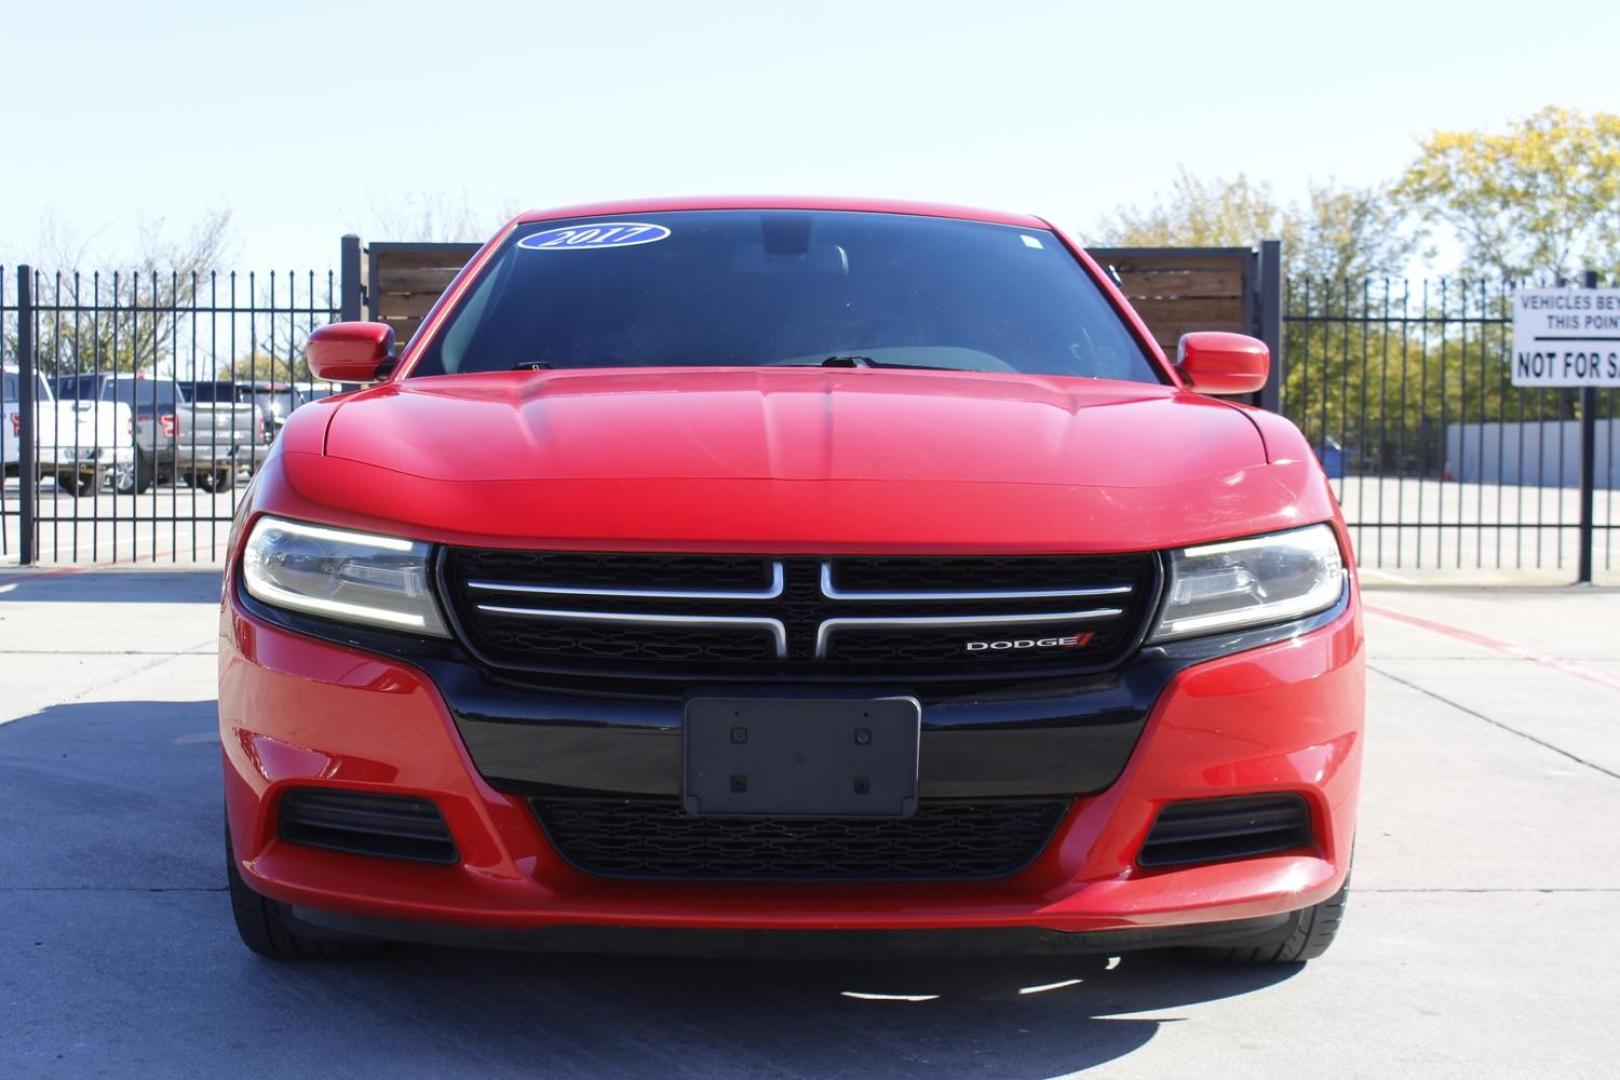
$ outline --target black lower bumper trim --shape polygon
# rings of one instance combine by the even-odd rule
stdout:
[[[564,925],[532,930],[500,930],[449,924],[384,920],[294,907],[293,917],[312,934],[455,947],[560,954],[759,959],[868,960],[881,957],[972,957],[1110,955],[1155,949],[1200,946],[1239,946],[1263,943],[1288,926],[1292,913],[1236,921],[1147,929],[1127,929],[1073,933],[1034,927],[880,930],[752,930]]]
[[[1136,744],[1150,707],[1176,664],[1140,664],[1130,671],[1089,681],[1082,690],[1067,689],[1016,697],[923,701],[917,793],[922,798],[981,798],[1034,796],[1070,796],[1104,789],[1115,779]],[[678,796],[681,792],[683,699],[588,696],[501,684],[461,665],[428,666],[451,708],[459,731],[480,773],[495,787],[516,795],[591,794],[630,796]],[[736,688],[750,696],[829,697],[826,686]]]
[[[550,842],[564,859],[585,872],[604,877],[667,880],[905,882],[979,880],[1008,877],[1032,863],[1045,848],[1071,804],[1064,799],[924,800],[913,816],[889,819],[692,816],[675,799],[532,799],[532,804]]]

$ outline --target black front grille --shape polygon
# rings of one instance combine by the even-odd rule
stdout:
[[[279,811],[279,835],[283,840],[337,851],[424,862],[452,864],[458,860],[456,848],[441,814],[433,803],[423,798],[321,788],[295,788],[282,795]]]
[[[1231,860],[1291,850],[1308,844],[1311,838],[1309,810],[1304,798],[1293,793],[1171,803],[1162,809],[1137,859],[1142,867],[1166,867]]]
[[[449,549],[442,556],[440,579],[454,621],[471,650],[495,668],[609,676],[682,679],[753,677],[973,679],[1103,670],[1121,661],[1139,639],[1158,597],[1158,561],[1152,553],[1099,556],[904,556],[828,558],[622,553],[568,553]]]
[[[1066,800],[992,800],[923,802],[912,817],[899,820],[705,817],[687,815],[676,799],[534,799],[532,805],[550,840],[565,859],[583,871],[608,877],[729,880],[945,881],[1005,877],[1031,864],[1044,848],[1070,805]]]
[[[759,631],[736,632],[717,628],[683,627],[675,632],[661,625],[642,626],[571,621],[543,621],[524,616],[484,613],[476,620],[478,642],[494,656],[522,664],[526,660],[556,660],[644,662],[657,665],[688,664],[720,665],[769,663],[776,658],[770,633]]]

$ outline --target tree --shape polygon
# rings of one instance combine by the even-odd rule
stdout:
[[[1252,182],[1242,173],[1231,179],[1201,179],[1182,167],[1168,190],[1145,209],[1132,205],[1119,208],[1100,222],[1093,241],[1108,246],[1249,246],[1263,239],[1281,238],[1287,241],[1298,228],[1293,214],[1277,202],[1269,184]]]
[[[302,384],[314,381],[314,377],[308,365],[306,349],[300,348],[292,357],[268,355],[260,350],[227,364],[221,364],[215,376],[218,380],[243,382],[254,381],[296,382]]]
[[[1312,183],[1305,207],[1294,212],[1294,250],[1289,252],[1286,238],[1284,252],[1288,271],[1297,278],[1344,282],[1368,278],[1403,276],[1423,242],[1422,234],[1408,227],[1406,212],[1392,201],[1387,187],[1342,187],[1332,183]]]
[[[1392,201],[1384,187],[1348,188],[1332,182],[1312,183],[1304,205],[1279,203],[1269,184],[1252,182],[1242,173],[1231,179],[1199,179],[1183,167],[1167,192],[1147,208],[1123,207],[1101,222],[1095,240],[1110,246],[1253,246],[1263,239],[1281,239],[1288,276],[1297,279],[1310,277],[1336,281],[1403,272],[1418,248],[1421,236],[1407,227],[1405,209]]]
[[[139,230],[136,256],[118,273],[82,273],[75,268],[85,259],[91,244],[47,220],[36,245],[39,266],[51,267],[37,275],[34,301],[39,313],[35,328],[36,353],[43,374],[101,371],[156,371],[160,357],[172,356],[174,335],[191,307],[207,303],[206,284],[209,272],[216,268],[230,247],[230,212],[223,210],[208,213],[182,235],[172,236],[163,220],[144,223]],[[15,356],[15,325],[7,325],[5,351]]]
[[[1541,275],[1571,275],[1586,267],[1620,271],[1620,116],[1549,107],[1509,125],[1505,132],[1436,132],[1421,142],[1421,152],[1393,190],[1399,200],[1431,221],[1441,222],[1453,229],[1465,248],[1468,272],[1489,272],[1512,279]]]

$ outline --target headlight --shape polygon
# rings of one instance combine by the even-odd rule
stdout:
[[[430,588],[429,546],[419,542],[265,517],[256,521],[244,552],[243,579],[248,594],[268,604],[347,622],[368,624],[438,636],[449,636]]]
[[[1171,553],[1167,597],[1150,641],[1158,642],[1295,619],[1327,609],[1339,599],[1346,575],[1336,538],[1330,526],[1323,524],[1269,535],[1178,550]]]

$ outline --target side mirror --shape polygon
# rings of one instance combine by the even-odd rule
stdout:
[[[322,326],[313,331],[308,341],[307,360],[316,380],[341,383],[367,383],[377,381],[381,367],[393,359],[394,330],[386,324],[370,322],[344,322]]]
[[[1240,395],[1258,392],[1267,382],[1270,364],[1269,350],[1265,343],[1253,337],[1229,332],[1206,331],[1185,334],[1179,339],[1177,368],[1192,390],[1213,395]]]

